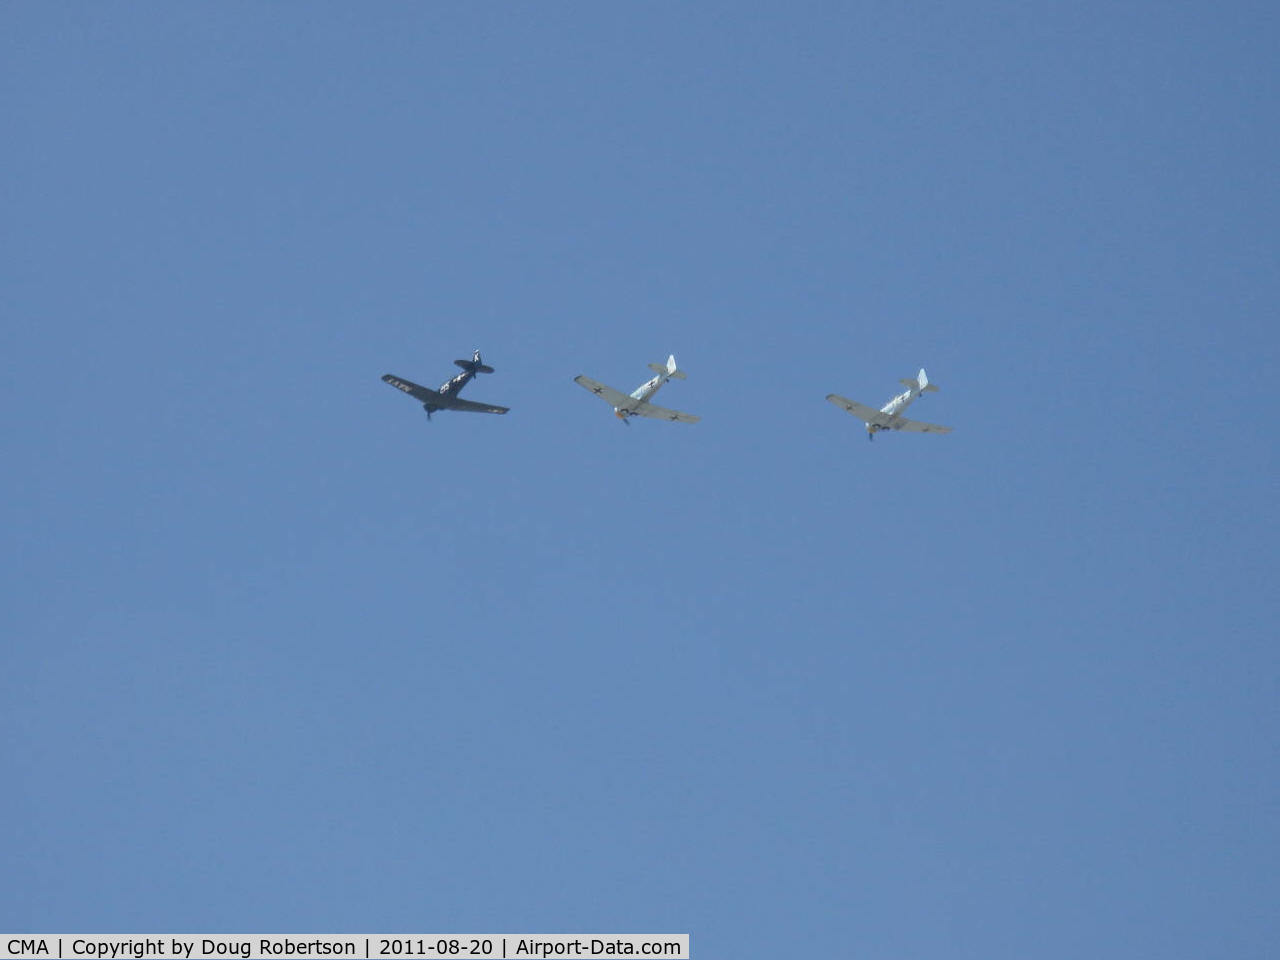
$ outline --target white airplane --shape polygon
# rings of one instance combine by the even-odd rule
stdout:
[[[616,416],[626,424],[629,417],[638,416],[662,419],[685,423],[695,423],[701,420],[698,416],[664,408],[648,402],[650,398],[670,379],[686,379],[685,373],[677,368],[674,355],[670,355],[665,366],[654,362],[647,365],[658,374],[627,395],[586,376],[577,376],[574,381],[612,405]]]
[[[907,387],[907,391],[896,396],[881,408],[877,410],[835,394],[828,394],[826,399],[864,421],[869,439],[873,439],[876,432],[890,429],[921,433],[949,433],[952,428],[908,419],[900,415],[912,402],[925,392],[936,392],[939,388],[929,382],[925,371],[922,367],[915,379],[901,379],[901,383]]]

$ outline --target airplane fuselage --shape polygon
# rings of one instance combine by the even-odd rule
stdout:
[[[453,377],[440,386],[438,391],[441,395],[451,397],[457,395],[462,388],[474,377],[475,373],[471,370],[467,370]]]
[[[422,405],[429,418],[432,413],[442,409],[449,409],[452,405],[450,401],[456,398],[461,389],[474,377],[475,373],[471,370],[466,370],[442,384],[436,392],[440,395],[442,402],[438,403],[427,401]]]
[[[909,407],[912,402],[920,396],[920,392],[918,388],[912,388],[896,396],[881,408],[881,412],[889,416],[896,416],[900,415]]]
[[[911,403],[920,396],[921,392],[918,387],[913,387],[896,396],[880,408],[880,412],[890,417],[902,416]],[[866,423],[866,427],[869,433],[889,429],[883,426],[871,423]]]
[[[670,378],[668,374],[658,374],[631,392],[628,396],[641,402],[645,402],[655,395],[658,391]],[[630,411],[620,408],[614,407],[615,415],[622,419],[632,415]]]

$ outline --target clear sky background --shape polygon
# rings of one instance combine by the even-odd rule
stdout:
[[[839,4],[4,4],[0,9],[0,497],[0,770],[0,928],[49,932],[690,932],[696,957],[1273,957],[1280,938],[1277,431],[1280,18],[1275,3],[892,3]],[[622,425],[571,379],[582,372],[629,391],[672,351],[690,376],[656,398],[703,421]],[[940,388],[911,412],[956,429],[948,437],[866,434],[826,393],[882,404],[923,364]],[[513,407],[506,417],[424,413],[378,378],[388,372],[435,386],[477,347],[496,369],[463,396]]]

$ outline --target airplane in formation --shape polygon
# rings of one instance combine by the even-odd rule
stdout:
[[[612,405],[616,416],[629,426],[629,417],[639,416],[685,423],[697,423],[701,417],[661,407],[650,402],[650,398],[670,379],[686,379],[686,374],[678,369],[674,355],[670,355],[665,366],[656,362],[647,365],[657,374],[628,395],[583,375],[575,377],[574,381]]]
[[[478,373],[492,374],[495,369],[483,363],[480,351],[476,349],[471,360],[458,359],[453,362],[464,371],[453,377],[436,389],[427,388],[390,374],[385,375],[380,379],[423,403],[428,419],[438,410],[450,410],[496,414],[508,413],[508,407],[480,403],[461,399],[458,395],[462,388]]]
[[[656,374],[628,395],[584,375],[576,376],[573,381],[613,406],[615,415],[625,423],[635,416],[689,423],[700,422],[699,416],[658,406],[650,400],[664,384],[673,379],[686,379],[686,374],[678,368],[674,355],[669,355],[666,364],[653,363],[647,364]],[[862,420],[871,440],[878,431],[891,430],[920,433],[949,433],[953,428],[905,418],[902,413],[925,392],[937,392],[938,387],[930,381],[922,367],[915,378],[900,380],[907,390],[893,398],[878,410],[833,393],[825,399]],[[453,362],[463,370],[436,389],[427,388],[391,374],[384,375],[381,380],[422,402],[429,420],[434,412],[442,410],[504,414],[511,408],[461,399],[458,394],[478,373],[494,373],[494,368],[483,363],[480,351],[476,349],[471,360],[458,359]]]
[[[829,394],[825,399],[864,421],[870,441],[877,431],[894,430],[921,433],[949,433],[952,428],[908,419],[900,415],[924,392],[936,392],[939,388],[928,380],[925,370],[921,368],[915,379],[903,379],[899,381],[909,389],[895,397],[878,410],[835,394]]]

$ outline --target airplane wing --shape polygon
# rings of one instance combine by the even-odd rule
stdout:
[[[440,396],[436,390],[424,387],[410,381],[402,379],[390,374],[386,374],[381,379],[385,382],[408,394],[423,403],[438,401]]]
[[[894,427],[894,422],[892,418],[878,410],[856,402],[835,394],[829,394],[826,399],[867,423],[873,424],[888,429]]]
[[[440,408],[465,412],[473,412],[497,414],[504,414],[508,412],[509,408],[501,406],[487,404],[460,399],[455,397],[442,404]],[[437,394],[437,401],[432,402],[438,402],[439,395]]]
[[[921,433],[938,433],[943,434],[951,432],[952,428],[903,418],[896,418],[892,424],[892,429]]]
[[[576,383],[600,397],[614,407],[630,410],[638,401],[631,397],[588,377],[580,375],[573,380]]]
[[[664,419],[684,423],[696,423],[701,419],[699,416],[668,409],[646,402],[638,405],[630,411],[635,415],[652,418]]]

